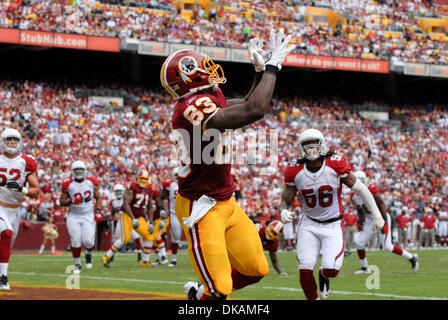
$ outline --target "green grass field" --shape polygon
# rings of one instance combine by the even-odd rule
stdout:
[[[337,278],[332,280],[329,300],[381,300],[385,299],[400,300],[404,299],[421,300],[448,299],[448,250],[412,250],[413,254],[418,252],[420,268],[416,273],[412,273],[410,262],[405,258],[382,251],[368,252],[367,256],[370,265],[376,265],[379,269],[379,289],[367,289],[366,280],[370,275],[356,275],[352,273],[360,267],[356,251],[344,259],[343,266]],[[102,252],[94,252],[94,267],[89,270],[84,268],[80,276],[80,288],[126,290],[148,292],[159,292],[177,294],[179,298],[186,297],[183,293],[183,284],[188,281],[197,281],[189,260],[186,250],[181,250],[178,255],[178,265],[174,269],[162,264],[149,269],[143,269],[137,263],[135,254],[117,254],[110,269],[103,267],[101,260]],[[25,255],[18,252],[11,257],[9,269],[9,278],[12,288],[15,284],[23,286],[35,285],[65,287],[68,274],[65,273],[67,266],[73,264],[73,260],[69,252],[65,252],[61,255]],[[269,258],[270,274],[258,283],[231,294],[228,299],[278,300],[305,300],[298,281],[298,273],[295,252],[279,252],[278,256],[283,270],[288,273],[289,277],[280,277],[271,266]],[[317,280],[317,270],[315,274]]]

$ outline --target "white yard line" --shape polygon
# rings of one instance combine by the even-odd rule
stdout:
[[[448,300],[448,298],[432,297],[407,296],[401,295],[389,294],[370,292],[360,292],[340,291],[336,291],[332,290],[329,294],[353,295],[357,295],[372,296],[394,298],[400,299],[423,300]],[[129,282],[152,283],[166,284],[183,286],[185,282],[172,281],[158,280],[136,279],[128,278],[115,278],[92,276],[84,275],[83,276],[81,272],[80,278],[99,280],[118,281]],[[66,278],[69,274],[52,274],[29,272],[8,272],[11,274],[34,276],[63,277]],[[302,292],[302,290],[297,288],[282,287],[262,286],[258,286],[249,286],[246,288],[255,289],[267,289],[276,290],[297,292],[298,291]]]

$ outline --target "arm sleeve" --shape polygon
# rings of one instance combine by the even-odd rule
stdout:
[[[373,196],[367,187],[358,179],[357,179],[355,183],[352,187],[351,189],[360,197],[364,204],[374,217],[379,216],[381,216],[381,214],[375,200]]]

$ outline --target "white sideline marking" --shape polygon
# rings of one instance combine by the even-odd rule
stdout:
[[[395,298],[401,299],[422,300],[448,300],[448,298],[430,297],[406,296],[400,295],[388,294],[369,292],[361,292],[339,291],[335,291],[333,290],[329,293],[333,294],[352,295],[358,295],[373,296]],[[82,275],[82,272],[80,277],[89,279],[100,280],[120,281],[129,282],[158,283],[160,284],[183,285],[184,282],[173,281],[155,280],[140,279],[124,278],[114,278]],[[249,286],[246,288],[257,289],[268,289],[298,292],[296,291],[304,292],[300,289],[296,288],[282,287],[260,286]],[[64,274],[44,274],[32,272],[10,272],[8,273],[13,274],[34,276],[36,275],[41,276],[62,277],[66,278],[68,276]]]

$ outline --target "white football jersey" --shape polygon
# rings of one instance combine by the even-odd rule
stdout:
[[[98,185],[98,181],[95,177],[92,176],[84,178],[83,182],[79,183],[72,179],[69,180],[62,183],[62,192],[68,192],[70,198],[72,203],[70,206],[70,214],[79,215],[94,215],[94,188]],[[81,198],[82,202],[79,204],[73,204],[75,198]]]
[[[0,201],[7,203],[16,205],[20,205],[23,200],[23,196],[21,192],[15,191],[7,188],[6,186],[7,182],[14,181],[25,187],[27,176],[37,170],[37,163],[35,159],[29,156],[24,154],[20,154],[16,157],[11,159],[6,157],[1,152],[0,157]]]
[[[448,216],[448,211],[439,211],[438,218],[439,216],[439,226],[448,224],[448,221],[446,220],[440,220],[440,218],[447,218]]]
[[[302,206],[303,214],[313,219],[321,221],[337,218],[343,216],[343,208],[341,195],[342,193],[342,183],[340,179],[346,177],[351,170],[351,167],[343,156],[334,155],[325,159],[323,165],[318,171],[314,173],[308,170],[305,164],[293,161],[285,170],[285,184],[296,187]]]
[[[113,211],[117,212],[120,211],[123,204],[123,198],[119,200],[120,199],[113,198],[110,202],[110,207],[111,207]]]
[[[174,214],[175,216],[175,202],[178,191],[178,185],[177,181],[168,180],[163,183],[163,187],[167,189],[169,193],[169,204],[170,214]]]

